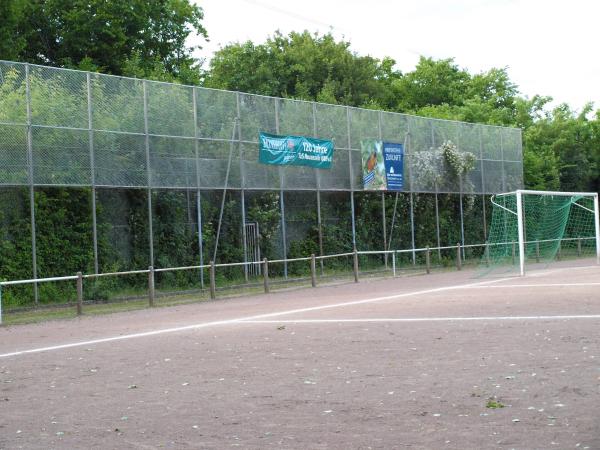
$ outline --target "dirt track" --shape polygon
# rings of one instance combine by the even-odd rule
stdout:
[[[0,329],[0,354],[118,336],[124,339],[0,358],[0,448],[309,448],[600,448],[597,405],[600,382],[600,317],[600,294],[600,270],[592,267],[498,282],[454,290],[445,287],[482,282],[463,272],[308,289],[180,307]],[[136,338],[130,334],[204,323],[202,328],[173,331]],[[490,286],[570,283],[563,286],[494,288]],[[505,406],[496,410],[485,407],[490,399]],[[443,318],[447,320],[393,321],[405,319]],[[564,319],[549,316],[579,315],[588,317]],[[251,316],[256,318],[242,323],[234,320]],[[487,320],[464,320],[479,317]]]

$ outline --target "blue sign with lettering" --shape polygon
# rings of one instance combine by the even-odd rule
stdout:
[[[394,191],[403,191],[403,175],[404,151],[403,144],[397,143],[383,142],[383,155],[386,179],[387,183],[387,190]]]

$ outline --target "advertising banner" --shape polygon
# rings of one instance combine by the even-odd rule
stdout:
[[[299,136],[282,136],[259,132],[259,162],[264,164],[275,165],[300,165],[323,169],[329,169],[332,165],[334,146],[332,141]]]
[[[403,144],[386,142],[378,140],[362,140],[361,145],[363,184],[365,190],[378,190],[403,191],[403,182],[404,154]]]

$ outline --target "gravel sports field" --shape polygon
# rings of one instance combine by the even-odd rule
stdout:
[[[600,266],[551,268],[520,277],[475,278],[469,270],[390,279],[372,279],[354,283],[293,290],[262,295],[14,327],[0,327],[0,449],[90,448],[95,449],[203,448],[384,449],[495,449],[600,449]]]

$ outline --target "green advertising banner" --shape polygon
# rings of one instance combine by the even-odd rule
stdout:
[[[264,164],[275,165],[302,165],[322,169],[329,169],[332,163],[334,146],[332,141],[299,136],[282,136],[259,132],[259,162]]]

